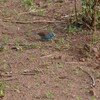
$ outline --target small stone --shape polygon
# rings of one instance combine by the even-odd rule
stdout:
[[[100,80],[98,78],[96,82],[100,83]]]
[[[66,76],[60,76],[59,79],[66,79]]]
[[[27,69],[25,69],[24,72],[25,73],[29,72],[29,70]]]
[[[91,46],[89,44],[85,44],[83,47],[83,50],[87,51],[85,52],[90,52],[91,50]]]
[[[79,60],[80,62],[84,62],[86,60],[84,58],[80,58]]]
[[[100,69],[100,66],[98,65],[93,69],[98,70]]]
[[[95,95],[94,91],[91,89],[89,92],[90,95],[93,96]]]
[[[98,49],[94,47],[93,46],[92,50],[94,53],[98,53]]]
[[[100,60],[100,55],[96,55],[96,59],[99,60]]]
[[[21,91],[17,89],[14,90],[18,93],[21,93]]]

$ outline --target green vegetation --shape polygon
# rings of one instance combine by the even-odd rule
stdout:
[[[84,23],[86,26],[87,27],[91,30],[93,31],[93,41],[94,43],[97,38],[97,34],[96,36],[97,30],[96,32],[97,27],[100,28],[100,20],[99,22],[100,18],[100,1],[98,0],[81,0],[82,4],[82,19]]]
[[[28,6],[32,6],[33,4],[33,0],[22,0],[23,3]]]
[[[3,97],[4,95],[4,91],[6,87],[6,83],[3,81],[1,81],[0,84],[0,97]]]
[[[46,94],[46,97],[50,100],[52,100],[53,96],[52,92],[48,91]]]

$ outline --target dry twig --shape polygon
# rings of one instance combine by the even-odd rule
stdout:
[[[28,24],[41,23],[67,23],[64,21],[59,21],[53,20],[55,21],[45,20],[41,20],[29,21],[6,21],[8,20],[4,21],[4,22],[8,22],[20,24]]]
[[[78,68],[88,75],[91,79],[92,80],[92,84],[91,87],[94,87],[95,86],[95,82],[94,77],[85,70],[84,70],[80,67],[78,67]]]
[[[1,78],[0,81],[9,81],[16,80],[18,78],[16,77],[10,77],[8,78]]]
[[[21,73],[21,75],[35,75],[35,73]]]
[[[46,58],[51,57],[54,55],[51,54],[49,55],[48,55],[40,57],[41,58],[45,58],[48,57]]]

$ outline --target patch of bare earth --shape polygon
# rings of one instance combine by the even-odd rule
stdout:
[[[53,1],[49,5],[45,6],[45,2],[40,4],[36,0],[36,4],[40,7],[45,7],[45,16],[44,17],[38,16],[34,14],[28,14],[22,13],[29,10],[18,0],[12,0],[6,1],[1,0],[0,9],[0,81],[6,81],[7,86],[4,91],[4,97],[0,98],[0,100],[93,100],[100,100],[100,44],[99,40],[95,45],[90,46],[89,44],[92,37],[91,33],[86,31],[75,33],[69,34],[63,30],[67,23],[55,23],[57,24],[51,23],[35,23],[29,24],[11,23],[11,21],[28,21],[32,22],[38,20],[42,20],[46,19],[47,20],[58,19],[66,14],[70,13],[68,9],[70,6],[70,11],[73,7],[73,4],[66,0],[59,4],[59,3]],[[36,32],[42,30],[44,26],[46,30],[48,26],[54,28],[56,35],[51,41],[41,41],[37,35],[33,35],[32,32]],[[99,35],[98,33],[98,37],[100,37]],[[50,17],[45,17],[48,16]]]

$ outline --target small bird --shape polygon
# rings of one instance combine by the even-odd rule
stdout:
[[[42,39],[49,40],[53,38],[55,36],[54,32],[37,32],[39,33],[35,33],[38,34],[41,38]]]

